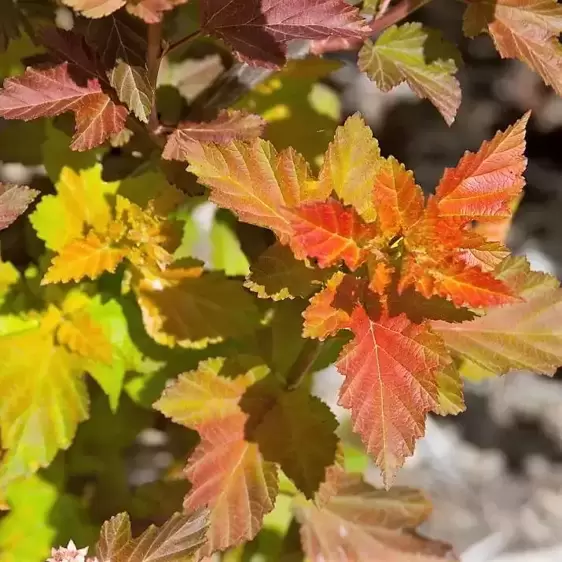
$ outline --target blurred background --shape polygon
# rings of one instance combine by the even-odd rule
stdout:
[[[290,143],[312,160],[322,153],[336,125],[353,112],[360,111],[378,138],[384,156],[392,154],[414,171],[419,184],[430,193],[446,166],[454,166],[464,151],[477,149],[480,143],[521,116],[528,108],[533,111],[527,138],[527,186],[507,239],[514,253],[526,254],[534,268],[562,276],[562,101],[521,63],[500,60],[488,37],[466,40],[461,31],[463,4],[449,0],[435,0],[414,15],[415,20],[437,28],[461,49],[464,61],[459,76],[464,97],[455,123],[449,128],[432,105],[415,97],[406,85],[384,95],[355,66],[356,52],[334,53],[328,59],[344,63],[338,69],[335,62],[300,74],[289,68],[243,96],[237,105],[263,114],[271,123],[268,136],[281,147]],[[423,530],[430,535],[453,543],[463,562],[559,562],[562,558],[562,390],[559,374],[551,379],[516,371],[502,378],[465,383],[467,412],[453,418],[430,418],[426,438],[418,443],[416,453],[400,473],[397,482],[425,489],[434,503],[434,514]],[[182,104],[192,102],[230,63],[204,45],[192,47],[164,64],[160,77],[159,99],[168,100],[175,95],[169,86],[179,88]],[[10,147],[28,141],[36,126],[0,122],[0,181],[38,184],[46,180],[31,146],[25,159],[10,156]],[[164,433],[152,428],[141,433],[127,453],[128,480],[136,485],[151,483],[169,463]],[[207,260],[212,259],[208,236],[215,209],[205,203],[190,210],[189,243],[183,250]],[[315,392],[330,404],[343,422],[343,434],[347,436],[346,415],[335,404],[341,377],[332,367],[316,375]],[[3,257],[17,261],[18,240],[23,230],[14,227],[1,235]],[[380,483],[377,469],[362,458],[357,460],[371,482]],[[170,103],[161,120],[173,123],[179,111]],[[5,77],[10,63],[1,55],[0,70]],[[67,12],[61,12],[59,24],[71,25]],[[174,25],[185,33],[182,17]],[[87,440],[87,428],[80,435]],[[313,85],[319,77],[322,85]]]

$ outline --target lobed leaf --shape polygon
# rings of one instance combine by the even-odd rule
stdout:
[[[358,65],[377,85],[381,90],[387,92],[405,81],[419,97],[428,98],[440,112],[447,123],[452,125],[461,101],[461,92],[459,83],[453,76],[458,69],[459,53],[454,45],[442,39],[440,32],[423,27],[420,23],[415,22],[391,27],[385,30],[375,42],[368,40],[359,52]]]
[[[205,31],[222,39],[229,44],[241,60],[250,64],[272,67],[280,66],[285,62],[287,45],[290,40],[299,39],[322,39],[330,37],[357,38],[367,37],[369,30],[357,9],[349,5],[343,0],[291,0],[283,2],[276,0],[247,0],[241,3],[236,0],[203,0],[201,7],[201,24]]]

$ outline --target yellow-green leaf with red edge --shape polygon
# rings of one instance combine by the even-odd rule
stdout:
[[[278,154],[272,144],[261,139],[256,139],[250,142],[233,141],[225,145],[219,145],[211,143],[199,143],[196,150],[191,151],[189,172],[197,175],[199,182],[211,188],[210,200],[220,206],[231,210],[243,221],[273,230],[282,242],[286,242],[292,234],[290,223],[284,211],[285,207],[292,207],[315,198],[310,193],[310,184],[306,162],[298,154],[291,150],[286,150]]]
[[[306,204],[291,210],[288,214],[293,233],[290,240],[291,247],[297,258],[302,259],[306,257],[316,258],[319,266],[323,268],[329,267],[343,261],[353,271],[365,262],[369,254],[368,250],[364,247],[374,235],[374,229],[363,221],[353,207],[344,207],[338,200],[330,199],[325,202],[319,202]]]
[[[103,239],[91,230],[85,238],[72,241],[61,249],[58,255],[54,257],[50,266],[41,282],[42,285],[61,282],[80,281],[85,277],[95,279],[105,272],[114,272],[127,253],[124,248],[114,247],[112,239]]]
[[[440,112],[447,123],[452,125],[461,101],[461,91],[459,82],[454,76],[458,69],[460,58],[460,54],[454,45],[443,39],[439,31],[425,27],[415,22],[387,28],[374,42],[368,40],[360,50],[358,58],[358,65],[377,85],[383,91],[388,91],[405,81],[419,97],[429,99]]]
[[[167,270],[155,273],[145,270],[141,273],[134,273],[132,285],[141,309],[145,329],[154,340],[163,345],[202,349],[210,343],[218,343],[227,338],[247,335],[259,327],[259,312],[252,297],[237,281],[226,278],[222,273],[210,273],[203,275],[200,267],[183,268],[170,266]]]
[[[295,516],[301,525],[301,542],[307,558],[314,562],[326,560],[333,562],[371,562],[375,560],[386,560],[396,562],[442,562],[455,560],[451,545],[420,536],[414,528],[422,524],[431,514],[431,503],[422,493],[414,489],[403,487],[394,487],[390,490],[380,490],[364,482],[360,474],[345,474],[340,468],[330,472],[328,484],[332,486],[331,493],[313,502],[305,502],[299,498],[294,503]]]
[[[374,183],[372,193],[380,227],[386,237],[390,238],[399,232],[405,232],[417,222],[423,214],[424,206],[424,193],[414,180],[413,173],[409,171],[393,157],[389,157],[381,166]]]
[[[562,47],[559,42],[559,36],[562,31],[562,6],[555,0],[476,0],[469,3],[465,12],[463,29],[468,38],[486,32],[490,35],[498,52],[502,58],[514,58],[519,59],[540,75],[544,82],[552,87],[558,94],[562,96]]]
[[[358,9],[349,5],[343,0],[287,0],[281,3],[276,0],[246,0],[242,2],[235,0],[204,0],[201,4],[201,26],[204,31],[220,38],[230,45],[239,59],[250,64],[276,68],[286,62],[286,51],[288,42],[295,39],[305,39],[314,40],[331,37],[354,38],[360,39],[369,35],[370,30],[359,14]]]
[[[58,451],[69,447],[75,434],[78,424],[88,417],[88,398],[80,361],[63,347],[56,345],[50,317],[59,315],[52,308],[44,316],[20,331],[0,336],[0,353],[3,359],[0,374],[0,383],[5,392],[0,408],[0,430],[3,448],[8,450],[0,466],[0,488],[4,488],[14,477],[28,475],[50,464]]]
[[[436,373],[440,367],[450,361],[440,338],[431,333],[426,325],[416,325],[409,321],[405,315],[390,318],[384,314],[377,320],[372,320],[362,307],[357,307],[351,317],[350,328],[356,336],[342,351],[336,367],[346,379],[340,391],[339,404],[351,410],[354,431],[359,433],[366,448],[382,472],[385,485],[389,486],[398,469],[402,466],[406,457],[413,454],[416,439],[424,435],[426,414],[438,407]]]
[[[343,126],[337,128],[333,142],[329,145],[319,177],[319,191],[328,195],[334,191],[344,204],[353,206],[365,222],[373,222],[376,218],[376,211],[373,204],[372,197],[373,187],[383,161],[377,140],[373,138],[372,132],[359,114],[355,114],[346,120]]]
[[[52,68],[40,69],[28,68],[22,76],[8,78],[0,91],[0,117],[7,119],[19,119],[27,121],[41,117],[53,117],[68,111],[73,111],[76,121],[76,129],[71,146],[72,150],[83,151],[91,149],[123,130],[127,116],[127,109],[123,106],[115,104],[103,90],[97,78],[90,78],[84,84],[74,79],[70,65],[65,62]]]
[[[288,391],[281,386],[276,378],[270,376],[251,387],[245,394],[240,403],[240,407],[248,416],[245,429],[247,437],[251,442],[256,442],[261,453],[267,461],[278,463],[286,476],[290,478],[301,492],[307,497],[312,498],[325,478],[326,469],[334,463],[338,442],[335,432],[337,428],[337,421],[327,405],[317,398],[310,395],[308,389],[301,387]]]
[[[251,267],[250,273],[246,279],[244,286],[257,294],[258,298],[270,298],[275,301],[300,297],[307,297],[322,283],[327,276],[327,272],[311,266],[302,260],[297,260],[290,248],[277,242],[271,246],[255,260]]]
[[[311,298],[309,306],[303,313],[304,322],[303,331],[303,337],[325,340],[329,336],[334,335],[340,330],[349,327],[350,316],[345,310],[335,307],[334,304],[338,288],[344,279],[345,275],[343,272],[336,272],[328,281],[325,287]]]
[[[557,280],[550,275],[531,271],[528,263],[523,257],[509,258],[496,269],[496,276],[505,282],[517,294],[521,296],[524,302],[487,311],[486,315],[471,321],[453,325],[443,322],[432,322],[433,329],[440,334],[448,348],[470,364],[474,365],[490,376],[503,374],[515,369],[526,370],[551,376],[562,363],[562,331],[559,320],[562,308],[562,291]]]
[[[30,204],[37,196],[39,192],[26,186],[10,184],[4,184],[0,182],[0,230],[5,229],[15,221],[20,215],[24,213]]]
[[[185,473],[193,485],[183,505],[188,510],[206,507],[210,508],[210,526],[207,536],[208,541],[200,553],[206,555],[252,539],[260,529],[264,515],[272,510],[278,489],[277,478],[277,469],[274,463],[264,461],[256,444],[248,442],[245,437],[245,425],[248,417],[237,404],[248,386],[268,371],[261,367],[235,378],[227,378],[220,375],[225,360],[215,359],[200,363],[198,369],[180,376],[178,380],[166,389],[155,407],[174,420],[198,431],[201,437],[201,442],[190,457]]]
[[[446,169],[444,174],[438,185],[432,204],[436,205],[437,216],[441,219],[451,219],[461,225],[473,221],[501,220],[510,217],[512,213],[510,205],[520,195],[525,183],[523,175],[527,161],[524,155],[525,145],[525,132],[530,113],[528,113],[503,132],[498,132],[491,141],[484,141],[477,153],[467,152],[455,168]]]
[[[63,167],[55,184],[57,194],[44,196],[30,216],[30,221],[39,238],[43,240],[48,248],[55,251],[60,250],[74,240],[83,237],[86,227],[89,226],[100,232],[104,231],[111,219],[111,208],[107,197],[115,194],[119,186],[119,182],[106,182],[102,180],[102,167],[99,163],[94,166],[77,172],[68,167]]]
[[[173,160],[188,161],[192,152],[197,151],[198,142],[212,142],[222,144],[226,144],[234,140],[244,140],[248,141],[258,137],[263,133],[266,123],[261,117],[244,111],[222,110],[214,120],[209,122],[181,122],[169,136],[162,154],[163,159]]]
[[[96,562],[187,562],[193,560],[198,549],[205,544],[205,536],[208,526],[208,513],[205,509],[194,512],[182,513],[174,513],[160,528],[153,525],[149,527],[137,538],[132,538],[131,523],[127,513],[121,513],[113,517],[102,525],[99,540],[96,547]]]

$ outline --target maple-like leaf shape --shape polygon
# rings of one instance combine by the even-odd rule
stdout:
[[[334,198],[327,201],[307,204],[294,209],[288,214],[293,233],[290,241],[291,247],[297,258],[302,259],[306,256],[316,258],[319,266],[325,268],[334,265],[343,260],[351,270],[355,270],[367,259],[368,250],[362,247],[373,237],[373,229],[366,224],[352,207],[345,207]]]
[[[42,280],[41,284],[75,281],[79,281],[85,277],[95,279],[105,272],[113,273],[126,254],[126,251],[121,248],[113,248],[111,240],[103,240],[93,232],[89,232],[86,238],[74,240],[60,250],[59,254],[53,258],[51,265]]]
[[[313,338],[324,340],[329,336],[334,335],[340,330],[349,327],[350,315],[343,309],[333,306],[337,291],[345,276],[343,272],[336,272],[329,280],[324,288],[310,299],[310,304],[303,313],[304,322],[303,331],[303,337]]]
[[[4,184],[0,182],[0,230],[4,229],[11,225],[20,215],[24,213],[30,204],[39,194],[39,192],[26,186],[22,186],[13,184]]]
[[[371,562],[375,560],[394,562],[442,562],[454,560],[451,546],[444,543],[426,538],[416,533],[414,529],[426,520],[431,511],[431,504],[419,491],[404,487],[395,487],[388,491],[378,489],[364,482],[359,474],[345,474],[338,470],[328,473],[333,489],[328,498],[318,498],[315,503],[299,501],[295,504],[295,514],[301,525],[301,542],[307,558],[314,562],[328,561],[333,562]]]
[[[439,32],[424,27],[419,23],[407,23],[400,26],[393,26],[384,31],[375,42],[368,40],[359,52],[358,63],[360,70],[366,72],[382,91],[388,91],[405,81],[419,97],[430,99],[449,125],[453,123],[461,100],[461,91],[459,83],[454,77],[460,57],[455,46],[443,40]]]
[[[191,153],[197,150],[198,142],[210,142],[226,144],[233,140],[249,140],[261,136],[267,123],[259,116],[242,111],[222,110],[214,121],[206,122],[181,122],[169,137],[161,157],[172,160],[188,161]]]
[[[253,538],[261,527],[263,516],[273,509],[273,504],[277,495],[277,470],[275,464],[263,460],[256,444],[245,440],[245,425],[247,416],[240,408],[238,403],[246,388],[268,371],[261,368],[235,378],[221,377],[220,372],[225,362],[221,358],[200,363],[197,370],[180,376],[178,380],[166,389],[155,407],[176,421],[198,431],[201,437],[201,442],[189,459],[186,473],[193,486],[185,500],[184,507],[189,510],[208,506],[211,511],[207,545],[202,549],[202,554],[206,555]]]
[[[360,434],[368,452],[372,454],[383,475],[385,485],[389,485],[405,458],[413,453],[415,440],[424,435],[426,414],[437,407],[437,396],[436,371],[447,360],[442,342],[424,326],[411,323],[405,315],[390,318],[383,316],[377,321],[372,321],[362,307],[357,307],[352,314],[350,325],[355,337],[342,351],[336,367],[346,377],[340,393],[339,404],[351,410],[354,430]]]
[[[102,90],[98,79],[90,78],[83,84],[78,84],[70,73],[68,62],[48,69],[38,69],[28,68],[23,75],[6,79],[3,88],[0,92],[0,116],[9,119],[20,119],[26,121],[42,117],[52,117],[68,111],[73,111],[76,119],[76,131],[71,146],[73,150],[84,151],[95,147],[102,143],[112,135],[119,133],[124,128],[127,112],[126,107],[116,105]]]
[[[370,31],[356,8],[349,5],[343,0],[247,0],[243,2],[236,0],[203,0],[201,8],[201,16],[202,28],[209,33],[223,39],[230,45],[241,60],[248,63],[277,68],[285,62],[288,42],[295,39],[322,39],[331,37],[360,38],[368,36]]]
[[[25,330],[0,337],[0,354],[2,358],[2,368],[0,372],[0,384],[6,391],[0,404],[0,428],[3,448],[9,451],[4,460],[7,466],[10,461],[18,465],[21,475],[28,474],[48,465],[54,458],[59,449],[69,448],[79,423],[88,417],[88,399],[82,371],[74,356],[62,347],[55,345],[52,332],[46,332],[39,327],[31,327]],[[4,467],[0,466],[0,487],[8,477],[4,472]]]
[[[212,144],[198,144],[198,149],[190,154],[190,164],[188,171],[194,173],[201,183],[211,188],[210,199],[218,205],[231,210],[243,221],[274,230],[282,243],[286,243],[292,232],[290,222],[285,211],[285,207],[293,207],[308,201],[317,200],[316,192],[310,189],[307,165],[300,155],[290,149],[277,153],[272,144],[260,138],[249,142],[233,141],[225,145]]]
[[[381,166],[379,173],[376,177],[373,189],[374,204],[377,211],[378,223],[386,236],[390,238],[399,232],[406,232],[421,218],[424,208],[424,200],[423,191],[415,182],[412,172],[408,171],[395,158],[391,157]]]
[[[251,267],[250,273],[245,281],[244,286],[256,293],[259,298],[270,298],[275,301],[286,299],[293,299],[297,297],[305,297],[311,294],[315,289],[326,277],[326,272],[310,266],[304,261],[296,259],[291,249],[276,242],[255,260]]]
[[[359,114],[355,114],[336,130],[335,136],[326,153],[319,177],[320,191],[329,195],[333,190],[344,204],[353,206],[362,218],[367,222],[373,222],[377,216],[372,201],[372,192],[376,177],[383,162],[377,140],[373,138],[372,132]]]
[[[475,220],[482,221],[509,218],[513,214],[510,206],[513,200],[519,196],[525,183],[523,173],[526,167],[527,160],[524,156],[525,144],[525,130],[530,114],[528,113],[503,132],[498,132],[491,141],[485,141],[476,153],[466,152],[456,167],[447,169],[439,183],[432,203],[436,203],[438,218],[451,219],[462,225]]]
[[[469,322],[454,325],[441,322],[432,323],[434,330],[441,335],[449,349],[491,375],[498,375],[517,369],[552,375],[562,362],[562,334],[559,321],[562,305],[562,292],[556,279],[546,274],[531,271],[525,258],[507,258],[506,263],[499,266],[497,272],[498,277],[506,282],[525,302],[487,311],[486,315]]]
[[[97,562],[193,562],[196,551],[205,543],[205,536],[208,526],[208,512],[204,510],[194,512],[174,513],[160,528],[152,525],[148,528],[137,538],[132,537],[130,518],[127,513],[120,513],[103,524],[97,546]]]
[[[464,16],[464,34],[471,37],[487,31],[492,38],[495,46],[502,58],[516,58],[522,61],[541,76],[545,83],[552,86],[558,94],[562,96],[562,48],[559,42],[559,35],[562,31],[562,6],[555,0],[477,0],[469,3]]]
[[[142,312],[145,327],[150,336],[162,345],[199,348],[222,341],[226,338],[246,335],[257,329],[259,322],[259,314],[252,297],[238,282],[228,279],[219,273],[211,273],[201,276],[201,267],[185,269],[171,267],[157,275],[150,275],[135,281],[133,287]]]

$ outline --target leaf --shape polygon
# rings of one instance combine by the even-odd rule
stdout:
[[[294,39],[321,39],[331,37],[363,38],[369,34],[369,30],[357,9],[348,5],[342,0],[305,0],[301,2],[292,1],[281,3],[275,0],[249,0],[241,4],[235,0],[203,0],[201,7],[201,26],[205,31],[222,39],[229,44],[241,60],[250,64],[271,67],[281,66],[286,60],[287,43]]]
[[[125,5],[127,0],[63,0],[63,3],[77,11],[81,12],[85,16],[91,18],[100,18],[111,14]]]
[[[85,238],[72,241],[61,249],[59,254],[53,258],[51,265],[40,283],[43,285],[51,283],[68,282],[72,280],[79,281],[86,277],[96,280],[104,271],[113,273],[126,254],[125,250],[113,247],[111,240],[103,240],[92,231]]]
[[[436,372],[441,364],[446,361],[444,348],[439,338],[431,334],[424,325],[413,324],[403,315],[394,318],[382,317],[377,321],[371,320],[362,307],[357,307],[352,314],[350,326],[356,337],[343,350],[337,363],[337,368],[346,379],[340,391],[339,404],[351,410],[354,430],[359,433],[368,452],[374,456],[375,463],[381,469],[385,485],[388,486],[407,456],[413,455],[415,440],[424,435],[426,414],[437,407]]]
[[[293,234],[290,241],[291,247],[297,258],[302,259],[306,256],[316,258],[319,266],[325,268],[334,265],[343,260],[352,271],[356,269],[367,259],[368,251],[362,247],[373,237],[373,230],[360,217],[352,207],[347,208],[333,198],[328,201],[306,204],[291,210],[289,214]]]
[[[460,54],[454,45],[444,40],[438,31],[426,28],[416,22],[391,27],[385,30],[375,42],[368,40],[359,52],[358,65],[360,70],[366,72],[382,91],[387,92],[405,81],[419,97],[429,99],[440,112],[447,123],[452,125],[461,101],[461,92],[459,83],[453,76],[458,69]]]
[[[372,190],[382,162],[378,142],[373,137],[372,132],[358,113],[346,120],[345,124],[336,130],[334,140],[328,148],[319,178],[320,186],[319,190],[328,194],[333,190],[344,204],[353,206],[365,222],[373,222],[377,216],[372,200]]]
[[[97,548],[97,559],[101,562],[190,562],[194,560],[194,554],[205,542],[205,535],[208,525],[208,513],[203,510],[193,513],[174,513],[170,519],[160,528],[152,525],[138,538],[132,539],[131,524],[128,514],[122,513],[113,517],[103,524]]]
[[[419,535],[412,529],[425,521],[431,510],[431,503],[417,490],[403,487],[393,487],[390,491],[379,490],[363,482],[359,475],[338,473],[336,483],[336,493],[324,503],[297,502],[295,506],[296,517],[301,524],[301,539],[306,556],[313,562],[328,560],[332,562],[370,562],[374,560],[386,560],[396,562],[407,562],[414,560],[421,562],[436,562],[454,559],[449,545]]]
[[[21,119],[25,121],[42,117],[53,117],[68,111],[73,111],[76,119],[76,130],[71,146],[73,150],[83,151],[91,149],[101,144],[112,135],[119,133],[124,128],[127,115],[126,107],[115,105],[102,90],[98,79],[92,77],[83,85],[76,83],[69,70],[69,64],[65,62],[52,68],[38,70],[29,67],[22,76],[6,79],[0,94],[0,116],[9,119]]]
[[[190,165],[187,170],[196,175],[201,183],[211,188],[210,200],[222,207],[231,210],[243,221],[273,230],[283,242],[288,239],[292,231],[284,210],[287,206],[292,207],[309,200],[307,169],[306,164],[298,154],[288,149],[278,154],[272,144],[261,139],[256,139],[247,143],[232,141],[226,145],[208,144],[200,144],[197,151],[190,154]]]
[[[562,333],[559,328],[559,320],[562,303],[562,292],[556,279],[548,275],[536,272],[531,272],[528,264],[524,258],[508,259],[504,268],[499,268],[499,278],[504,280],[525,299],[525,302],[487,311],[486,315],[469,322],[453,325],[442,322],[432,322],[433,328],[443,339],[448,348],[461,357],[491,375],[499,375],[514,370],[526,370],[542,374],[553,375],[562,361]]]
[[[424,208],[424,198],[422,190],[415,182],[412,172],[406,170],[392,155],[381,167],[374,183],[374,187],[372,191],[379,224],[381,229],[387,238],[391,238],[399,232],[406,232],[421,218]]]
[[[446,170],[436,190],[434,200],[439,218],[452,219],[461,225],[476,220],[482,221],[503,219],[511,216],[512,212],[510,206],[515,198],[519,197],[525,182],[523,174],[528,160],[524,157],[525,143],[525,130],[530,114],[527,114],[503,132],[498,132],[491,141],[485,141],[477,153],[466,152],[457,166]]]
[[[451,363],[437,372],[436,381],[438,388],[438,400],[439,404],[435,411],[438,415],[456,415],[466,410],[463,393],[463,383],[459,372],[454,363]]]
[[[244,276],[248,275],[250,269],[250,265],[246,256],[241,248],[240,241],[227,222],[218,221],[215,217],[210,234],[210,242],[212,249],[211,255],[212,269],[224,271],[227,276]]]
[[[133,66],[123,61],[119,61],[115,67],[107,74],[111,85],[116,91],[120,101],[124,103],[138,118],[142,122],[147,123],[154,103],[154,91],[149,80],[148,73],[145,68],[137,66]]]
[[[0,374],[0,383],[3,388],[10,388],[11,392],[5,395],[0,404],[0,426],[2,445],[8,452],[0,468],[0,487],[4,486],[9,478],[10,463],[16,463],[22,477],[50,464],[59,450],[70,446],[78,424],[88,417],[88,399],[81,369],[73,356],[62,347],[55,345],[52,333],[45,333],[39,326],[0,337],[0,354],[3,358],[3,365]]]
[[[177,6],[184,4],[189,0],[128,0],[128,3],[126,7],[127,11],[141,19],[148,24],[154,24],[160,22],[164,16],[164,12],[172,10]]]
[[[162,157],[171,160],[188,161],[192,151],[197,151],[198,142],[212,142],[222,144],[226,144],[233,140],[250,140],[259,136],[263,133],[266,123],[260,116],[242,111],[222,110],[216,119],[210,122],[181,122],[168,138]]]
[[[0,182],[0,230],[4,229],[11,225],[20,215],[24,213],[30,204],[39,194],[39,192],[26,186],[22,186],[11,184],[4,184]]]
[[[251,266],[251,272],[243,285],[256,293],[259,298],[270,298],[275,301],[286,299],[293,299],[297,297],[306,297],[314,291],[316,287],[326,278],[326,272],[310,266],[304,261],[295,259],[294,255],[290,248],[279,243],[275,243],[257,258]]]
[[[252,539],[260,529],[263,516],[272,509],[277,492],[277,470],[274,464],[263,460],[256,445],[245,440],[244,425],[247,417],[237,403],[247,387],[266,372],[262,367],[234,379],[219,376],[219,372],[224,367],[224,360],[216,359],[200,363],[197,370],[183,375],[165,391],[155,407],[176,421],[199,431],[201,442],[189,459],[186,474],[192,484],[192,488],[185,501],[184,507],[188,510],[208,506],[211,512],[208,542],[202,551],[203,555]]]
[[[59,343],[66,346],[68,350],[84,357],[106,363],[110,363],[112,358],[112,350],[111,343],[108,339],[102,327],[96,322],[91,317],[85,310],[79,310],[70,316],[59,325],[57,332],[57,339]]]
[[[495,46],[502,58],[514,58],[519,59],[540,75],[545,83],[552,86],[558,94],[562,95],[561,69],[562,49],[557,38],[562,30],[562,7],[554,0],[531,0],[527,1],[515,0],[480,0],[469,3],[464,16],[464,32],[469,38],[484,32],[490,33]]]
[[[230,280],[217,273],[211,273],[201,276],[201,270],[197,268],[183,272],[170,268],[158,277],[149,277],[141,279],[133,285],[143,316],[145,328],[151,337],[163,345],[193,348],[202,348],[230,337],[240,337],[248,334],[258,328],[259,314],[251,296],[240,285],[237,281]]]
[[[326,287],[311,298],[309,307],[303,312],[304,322],[303,337],[314,338],[324,340],[329,336],[335,335],[338,331],[349,326],[350,317],[347,312],[337,307],[333,306],[337,291],[345,276],[343,272],[336,272],[327,283]]]
[[[257,443],[261,453],[266,460],[278,463],[285,474],[291,478],[300,491],[309,498],[314,495],[325,478],[325,471],[334,462],[338,440],[335,434],[338,424],[329,407],[302,387],[290,392],[285,392],[277,385],[273,385],[266,379],[251,388],[242,399],[241,408],[249,415],[246,425],[248,439]],[[252,402],[259,402],[258,408],[254,408]]]
[[[73,241],[83,236],[86,226],[92,227],[98,231],[104,231],[111,220],[111,208],[107,200],[107,196],[115,194],[119,186],[118,182],[110,183],[105,182],[101,179],[102,169],[100,163],[90,168],[76,172],[69,167],[63,167],[55,185],[57,194],[44,196],[30,216],[30,221],[40,239],[44,240],[48,249],[59,251]],[[55,216],[59,220],[52,220]]]

